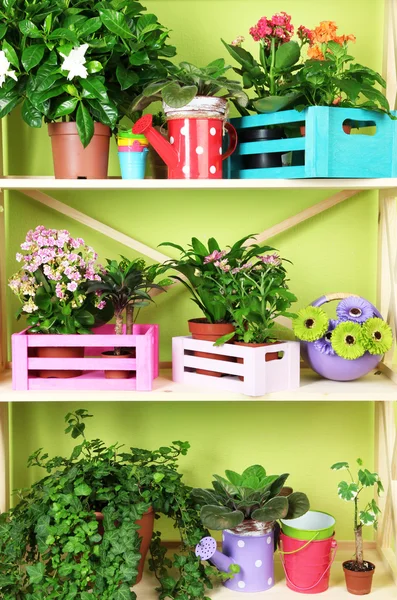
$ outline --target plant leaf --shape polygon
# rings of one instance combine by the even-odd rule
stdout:
[[[331,469],[334,470],[338,471],[339,470],[345,470],[350,468],[349,463],[345,462],[337,462],[331,466]]]
[[[132,32],[131,32],[125,17],[121,12],[118,12],[112,9],[103,9],[101,8],[99,12],[100,16],[102,22],[108,30],[122,38],[127,39],[132,37]]]
[[[288,503],[288,508],[287,519],[294,519],[302,516],[307,513],[310,508],[310,503],[305,493],[299,492],[293,492],[287,497]]]
[[[26,71],[30,71],[31,69],[39,64],[43,58],[46,47],[44,44],[35,44],[24,49],[22,53],[21,61]]]
[[[31,127],[38,128],[42,127],[42,114],[27,98],[22,106],[22,110],[21,112],[23,120]]]
[[[167,105],[173,108],[180,108],[188,104],[196,95],[198,90],[197,86],[193,85],[181,87],[178,83],[172,82],[162,89],[162,95],[163,99]]]
[[[213,530],[220,530],[237,527],[244,519],[244,515],[240,510],[232,511],[226,507],[210,505],[204,505],[201,510],[200,515],[203,525]]]
[[[262,522],[268,522],[277,520],[286,517],[288,512],[288,499],[285,497],[277,496],[267,501],[264,506],[256,510],[252,514],[252,519]]]
[[[84,147],[87,147],[91,140],[94,133],[94,123],[92,118],[88,110],[81,101],[77,110],[76,120],[76,124],[80,139]]]
[[[276,51],[275,56],[275,68],[280,71],[281,70],[287,69],[297,63],[300,57],[300,48],[298,43],[294,41],[290,41],[286,43],[281,45],[280,45]]]
[[[291,93],[283,96],[270,96],[266,97],[253,101],[253,104],[258,113],[270,113],[279,111],[285,108],[293,102],[301,94],[295,93]]]

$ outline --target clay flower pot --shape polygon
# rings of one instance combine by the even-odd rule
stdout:
[[[111,132],[110,128],[100,123],[95,123],[94,135],[88,146],[84,148],[77,131],[77,127],[75,122],[59,122],[48,124],[48,133],[51,138],[53,157],[55,178],[66,179],[107,179],[110,140]]]
[[[357,564],[354,560],[344,561],[343,565],[347,589],[349,593],[356,595],[366,595],[371,592],[373,576],[375,571],[375,565],[368,561],[364,561],[365,570],[358,571],[354,569]]]
[[[249,347],[254,347],[252,348],[270,346],[274,343],[279,343],[281,342],[261,343],[252,343],[238,342],[234,342],[235,345]],[[269,362],[274,360],[278,360],[279,357],[278,352],[272,352],[274,353],[270,353],[266,354],[265,358],[265,362]],[[237,358],[237,362],[241,364],[244,362],[244,358]],[[243,376],[239,376],[239,381],[244,381],[244,377]]]
[[[102,352],[101,356],[108,359],[110,358],[115,359],[136,358],[136,353],[135,348],[130,351],[122,351],[119,356],[114,353],[114,350]],[[119,370],[105,370],[105,379],[126,379],[131,377],[133,371]]]
[[[84,358],[84,347],[37,347],[36,352],[36,356],[39,358]],[[36,372],[40,378],[72,378],[82,375],[82,371],[78,370],[43,370],[43,369]]]
[[[134,585],[139,583],[142,579],[145,560],[149,549],[153,532],[155,515],[153,508],[151,508],[143,514],[142,518],[136,521],[136,524],[140,526],[138,530],[138,534],[141,539],[140,551],[141,557],[138,566],[138,575]],[[103,524],[104,516],[102,512],[95,512],[96,519],[99,523],[98,528],[99,535],[104,535],[104,528]]]
[[[189,330],[193,339],[209,341],[215,342],[221,337],[233,332],[235,329],[233,325],[229,323],[217,323],[213,324],[208,322],[205,318],[201,318],[197,319],[192,319],[188,321]],[[194,351],[193,355],[198,357],[205,358],[227,362],[233,362],[235,358],[217,355],[211,353]],[[196,373],[209,376],[217,377],[221,377],[222,373],[201,369],[197,369]]]

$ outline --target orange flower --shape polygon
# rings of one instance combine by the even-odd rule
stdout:
[[[337,27],[336,23],[332,21],[322,21],[319,26],[314,29],[314,33],[313,40],[314,43],[325,43],[334,39],[336,35]]]
[[[312,46],[308,48],[308,58],[312,59],[313,60],[324,60],[324,56],[322,52],[319,47],[320,46]]]

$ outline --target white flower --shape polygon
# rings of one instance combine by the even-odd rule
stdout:
[[[4,51],[0,51],[0,87],[2,87],[5,81],[6,77],[7,76],[11,77],[16,81],[17,81],[17,77],[14,70],[9,70],[10,64],[10,63],[6,57]]]
[[[61,53],[60,54],[64,59],[61,69],[65,71],[69,71],[67,78],[68,80],[72,80],[76,76],[86,79],[88,74],[87,69],[84,65],[86,64],[85,53],[88,48],[88,44],[83,44],[78,47],[71,50],[68,56]]]

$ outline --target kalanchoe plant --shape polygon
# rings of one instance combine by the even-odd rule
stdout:
[[[312,32],[308,29],[301,25],[297,31],[298,41],[293,40],[294,27],[291,21],[291,16],[284,12],[275,14],[272,18],[262,17],[255,26],[250,28],[250,33],[254,40],[259,43],[259,63],[242,45],[246,38],[240,36],[230,44],[222,40],[230,55],[239,63],[240,67],[234,69],[243,79],[244,89],[254,89],[255,93],[254,99],[250,100],[247,110],[239,109],[242,114],[248,114],[248,109],[259,113],[273,112],[286,108],[296,100],[298,93],[286,87],[286,83],[302,65],[299,63],[303,46],[311,42]]]
[[[323,21],[311,34],[311,45],[308,51],[308,58],[302,68],[298,70],[286,84],[287,93],[296,95],[295,108],[301,110],[309,106],[336,106],[348,108],[361,108],[383,112],[390,114],[389,104],[385,96],[378,87],[385,88],[386,83],[380,74],[369,68],[354,62],[354,57],[350,55],[348,44],[355,41],[355,35],[337,35],[337,25],[331,21]]]
[[[87,284],[86,291],[90,294],[95,293],[100,304],[109,301],[113,306],[115,318],[115,332],[118,336],[123,334],[124,318],[126,322],[126,334],[131,336],[133,324],[141,308],[149,305],[153,301],[149,293],[151,289],[164,291],[163,286],[173,282],[165,278],[157,284],[154,281],[159,269],[157,265],[148,266],[143,259],[130,260],[122,256],[120,261],[107,259],[107,264],[101,272],[100,281]],[[121,348],[115,348],[115,355],[120,354]]]
[[[17,319],[26,314],[31,333],[79,334],[90,333],[90,328],[105,322],[113,316],[106,302],[99,299],[86,289],[87,282],[100,282],[99,268],[96,264],[97,255],[91,247],[86,245],[83,239],[72,237],[68,231],[64,230],[47,229],[43,226],[39,226],[34,230],[30,230],[21,246],[23,252],[16,255],[17,261],[22,263],[21,270],[9,279],[9,286],[18,297],[22,305],[17,314]]]
[[[225,74],[230,70],[230,66],[226,65],[224,59],[218,59],[203,67],[199,67],[187,62],[182,62],[178,65],[169,65],[167,69],[167,76],[160,80],[154,81],[144,88],[142,96],[133,103],[132,110],[142,110],[154,102],[162,100],[169,106],[173,108],[181,108],[190,102],[197,96],[216,96],[232,100],[237,106],[246,107],[248,99],[239,82],[228,79]]]
[[[341,481],[338,485],[338,496],[343,500],[353,503],[354,507],[354,522],[353,520],[355,539],[355,560],[349,561],[349,567],[346,562],[344,565],[349,569],[355,571],[364,571],[369,570],[363,554],[363,539],[362,534],[363,526],[372,526],[376,531],[378,522],[378,518],[380,510],[375,499],[370,500],[364,504],[364,508],[360,510],[359,502],[363,493],[369,488],[376,488],[377,494],[381,494],[384,490],[378,474],[363,467],[363,462],[361,458],[357,459],[358,470],[357,475],[353,475],[348,462],[339,462],[332,465],[331,469],[335,471],[346,470],[349,476],[349,481]]]
[[[214,530],[233,529],[244,521],[249,520],[268,523],[283,518],[293,519],[303,515],[309,510],[310,506],[307,496],[300,492],[294,492],[285,497],[279,495],[289,474],[268,475],[263,467],[259,465],[252,465],[240,474],[229,470],[225,471],[226,478],[214,474],[213,489],[193,489],[192,496],[201,507],[201,519],[204,526]]]
[[[75,121],[82,143],[87,146],[94,132],[94,121],[100,122],[114,129],[121,117],[129,112],[132,97],[138,95],[149,82],[165,76],[168,57],[174,56],[175,48],[167,44],[168,32],[158,21],[154,14],[144,14],[145,8],[134,0],[104,2],[71,0],[66,3],[62,0],[45,0],[31,3],[12,0],[2,3],[0,12],[0,119],[11,111],[17,104],[22,103],[22,117],[31,127],[41,127],[43,119],[47,122],[62,120]]]
[[[190,444],[178,441],[154,451],[132,448],[127,451],[117,444],[106,446],[100,439],[88,440],[85,436],[85,419],[91,416],[82,408],[66,415],[66,432],[79,442],[68,457],[61,456],[50,458],[40,449],[31,455],[28,462],[29,467],[45,469],[45,476],[28,488],[17,492],[19,502],[9,512],[0,515],[0,597],[5,600],[45,600],[49,598],[89,600],[135,600],[137,596],[130,589],[137,577],[140,558],[140,540],[136,523],[151,506],[158,515],[164,515],[172,519],[181,537],[182,548],[171,557],[166,556],[167,550],[161,543],[161,534],[157,531],[153,534],[150,552],[149,566],[159,581],[159,597],[174,600],[206,600],[206,587],[212,587],[210,575],[215,574],[215,569],[204,567],[194,553],[194,547],[207,532],[202,526],[188,487],[183,483],[182,476],[178,471],[178,459],[187,453]],[[102,511],[104,530],[102,534],[94,511]]]
[[[206,245],[196,238],[192,238],[191,243],[186,250],[180,245],[164,241],[161,245],[175,248],[181,252],[181,259],[172,259],[163,264],[163,270],[173,269],[179,272],[181,276],[172,276],[172,278],[183,283],[190,292],[193,300],[203,313],[209,323],[232,322],[233,316],[230,311],[231,300],[226,301],[220,290],[221,282],[226,274],[231,272],[252,260],[256,260],[263,254],[274,249],[268,246],[260,247],[256,245],[246,245],[247,240],[253,239],[251,235],[243,238],[227,249],[222,250],[215,238],[210,238]]]

